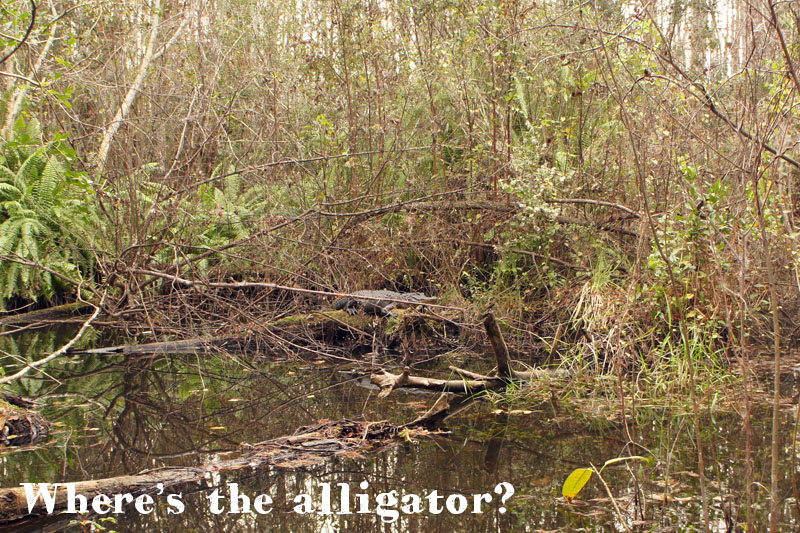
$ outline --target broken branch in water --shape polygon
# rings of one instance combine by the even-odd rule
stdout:
[[[91,304],[94,308],[93,314],[87,319],[73,338],[59,349],[44,357],[30,363],[26,363],[25,367],[14,374],[0,378],[0,385],[8,383],[16,380],[27,374],[30,370],[35,369],[62,355],[66,354],[71,347],[80,339],[91,324],[98,316],[105,300],[106,293],[104,292],[98,305]]]
[[[150,494],[179,485],[191,483],[201,484],[211,475],[244,469],[289,468],[306,467],[346,453],[364,452],[392,442],[396,434],[405,428],[385,421],[371,422],[357,422],[344,419],[337,421],[323,421],[313,426],[299,428],[294,435],[280,437],[252,445],[245,445],[245,449],[235,458],[223,460],[213,460],[198,466],[190,467],[169,466],[137,474],[73,483],[74,494],[85,497],[89,501],[99,494],[129,494],[135,497],[144,494]],[[32,516],[45,515],[48,511],[39,498],[29,513],[25,487],[0,489],[0,525]],[[55,502],[50,513],[66,510],[69,500],[66,488],[55,490]],[[423,434],[417,431],[416,436]]]
[[[564,371],[538,369],[522,372],[511,369],[508,349],[498,325],[492,313],[488,312],[483,315],[483,324],[493,349],[497,366],[497,375],[485,375],[450,366],[450,370],[463,378],[456,380],[448,380],[409,375],[407,368],[400,375],[384,371],[370,375],[371,382],[381,388],[380,397],[385,397],[395,389],[400,387],[439,391],[443,393],[426,413],[405,427],[430,427],[438,425],[447,418],[467,408],[475,398],[475,393],[491,390],[503,390],[511,382],[527,380],[541,374],[556,374]],[[458,393],[454,397],[447,393]]]

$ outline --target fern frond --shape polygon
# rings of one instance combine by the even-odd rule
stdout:
[[[0,292],[4,299],[11,298],[16,291],[18,279],[18,275],[20,266],[18,263],[10,262],[3,281],[3,285],[0,289]]]
[[[25,129],[25,134],[27,134],[30,139],[38,144],[42,144],[42,134],[41,125],[38,119],[34,118],[29,120]]]
[[[4,202],[10,200],[21,200],[24,194],[24,193],[15,186],[10,183],[0,182],[0,201]]]
[[[0,165],[0,181],[9,183],[14,184],[16,180],[16,174],[9,166],[5,165]]]
[[[39,257],[39,242],[37,237],[41,232],[42,225],[37,221],[33,220],[25,220],[20,227],[20,237],[17,249],[17,254],[22,257],[26,257],[38,261]]]
[[[225,179],[225,189],[226,197],[233,200],[239,195],[241,186],[240,174],[232,174]],[[225,173],[232,173],[235,169],[234,165],[230,165]]]
[[[17,169],[20,163],[20,155],[15,147],[10,146],[6,145],[4,151],[5,167],[14,171]]]
[[[34,185],[32,193],[33,198],[39,208],[47,210],[51,209],[55,201],[55,193],[58,186],[63,177],[63,169],[55,157],[51,156],[47,161],[43,169],[39,178]]]
[[[20,233],[19,230],[22,223],[22,219],[16,218],[9,218],[0,225],[0,253],[9,253],[16,248],[20,237]]]
[[[44,148],[38,148],[31,153],[22,163],[16,171],[15,184],[22,189],[30,190],[32,185],[38,180],[47,162],[47,157],[44,152]]]

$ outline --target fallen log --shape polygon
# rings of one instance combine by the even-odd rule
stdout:
[[[379,373],[374,373],[370,376],[371,382],[381,388],[380,396],[385,397],[396,388],[404,387],[453,393],[470,394],[487,390],[499,390],[515,379],[519,379],[510,366],[509,353],[501,332],[492,313],[488,312],[483,315],[483,324],[494,351],[498,372],[497,376],[486,376],[455,367],[450,367],[452,371],[462,376],[460,380],[448,380],[409,375],[407,370],[400,374],[393,374],[384,370]]]
[[[26,324],[30,324],[38,322],[57,321],[64,318],[77,316],[93,308],[90,304],[83,302],[75,302],[73,303],[60,305],[7,316],[0,319],[0,327],[8,325]]]
[[[371,382],[381,388],[380,397],[386,397],[393,389],[402,387],[453,393],[471,394],[487,390],[494,390],[507,384],[508,380],[497,377],[490,377],[486,379],[471,379],[449,380],[407,375],[407,373],[395,374],[383,370],[379,373],[374,373],[370,376]]]
[[[362,453],[392,443],[399,432],[405,429],[404,436],[410,437],[422,434],[385,421],[371,422],[357,422],[344,419],[337,421],[321,421],[316,425],[299,428],[294,435],[280,437],[252,445],[245,445],[243,451],[235,458],[211,461],[196,467],[169,466],[137,474],[73,483],[74,494],[83,496],[90,502],[98,495],[130,494],[133,498],[189,483],[201,484],[212,475],[246,469],[286,468],[291,469],[316,465],[326,460],[343,454]],[[0,525],[48,513],[41,499],[37,500],[32,510],[28,513],[28,502],[24,487],[0,488]],[[52,513],[64,511],[69,503],[67,489],[56,489]]]
[[[474,400],[478,392],[504,390],[510,383],[524,381],[543,374],[553,375],[566,374],[560,370],[536,369],[529,371],[515,371],[511,366],[508,348],[493,314],[489,311],[483,315],[483,324],[495,356],[497,375],[485,375],[451,366],[450,370],[462,378],[457,380],[449,380],[409,375],[407,368],[400,374],[394,374],[384,370],[370,375],[370,381],[381,389],[378,397],[385,397],[397,388],[411,388],[432,391],[439,391],[443,393],[425,414],[408,424],[407,427],[433,427],[439,425],[447,418],[467,408]]]
[[[264,324],[251,325],[245,334],[213,338],[203,338],[70,350],[69,354],[120,354],[137,355],[155,353],[244,353],[260,351],[266,346],[270,346],[281,340],[289,340],[298,348],[302,348],[304,343],[314,343],[315,350],[319,348],[319,343],[341,346],[343,339],[351,340],[366,339],[371,345],[377,337],[387,347],[398,345],[408,338],[413,331],[423,331],[418,337],[428,343],[433,338],[448,339],[458,335],[458,325],[448,319],[428,314],[422,314],[412,309],[395,309],[392,317],[380,318],[362,312],[352,315],[342,310],[328,310],[287,316]]]

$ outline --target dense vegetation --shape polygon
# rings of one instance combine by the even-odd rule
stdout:
[[[796,5],[765,0],[748,3],[699,1],[613,2],[478,0],[265,2],[140,0],[80,3],[11,1],[0,5],[0,304],[10,310],[86,297],[116,317],[144,309],[149,324],[194,328],[211,314],[241,322],[236,301],[214,292],[214,306],[191,299],[179,317],[166,301],[182,290],[169,277],[201,281],[248,280],[332,292],[372,288],[425,291],[473,316],[491,303],[521,357],[557,353],[565,366],[636,376],[634,390],[686,390],[697,413],[696,391],[722,368],[741,365],[745,377],[758,353],[772,352],[775,372],[797,336],[800,295],[797,164],[800,28]],[[269,312],[310,303],[292,291],[270,298]]]

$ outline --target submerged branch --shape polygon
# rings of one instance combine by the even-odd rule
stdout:
[[[0,385],[12,382],[27,374],[30,370],[38,368],[60,356],[66,354],[71,347],[81,338],[94,320],[96,319],[100,312],[105,299],[105,292],[98,305],[94,306],[94,312],[84,323],[74,337],[68,342],[60,348],[47,356],[30,363],[26,363],[26,366],[14,374],[0,378]]]

